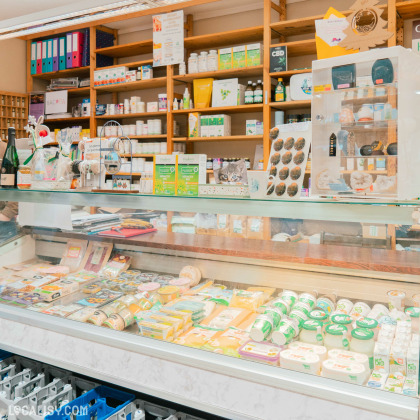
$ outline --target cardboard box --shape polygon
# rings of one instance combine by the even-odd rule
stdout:
[[[218,52],[219,70],[225,70],[232,69],[232,48],[225,48],[223,49],[219,49]]]
[[[159,195],[166,195],[171,196],[175,195],[176,191],[176,155],[155,155],[154,158],[153,188],[153,193]]]
[[[287,46],[278,46],[276,47],[271,47],[270,50],[270,73],[286,71],[287,69]]]
[[[201,114],[196,112],[194,113],[190,113],[188,119],[188,137],[201,137]]]
[[[258,120],[247,120],[246,123],[246,135],[263,135],[263,122],[262,122]]]
[[[242,68],[246,67],[246,47],[244,46],[236,46],[238,47],[233,47],[232,52],[232,64],[233,68]]]
[[[380,224],[362,224],[362,232],[363,238],[368,239],[386,239],[387,237],[387,230],[386,225]]]
[[[231,118],[229,115],[221,114],[216,116],[215,117],[215,137],[226,136],[230,136],[231,134]]]
[[[262,64],[263,56],[263,46],[260,42],[255,44],[250,44],[246,46],[246,66],[248,67],[261,65]]]
[[[200,121],[201,129],[200,128],[201,133],[201,137],[210,137],[209,132],[209,116],[205,115],[200,117]]]
[[[177,156],[177,195],[182,196],[198,196],[199,184],[206,184],[206,169],[207,155],[201,154],[185,154]]]
[[[245,101],[245,91],[246,87],[239,84],[239,79],[237,78],[230,79],[216,80],[213,83],[213,87],[212,106],[217,107],[232,106],[243,105]]]
[[[125,81],[128,82],[135,82],[136,80],[136,73],[138,73],[134,70],[130,71],[127,71],[125,77]]]

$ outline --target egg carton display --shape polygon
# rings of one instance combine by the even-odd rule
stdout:
[[[294,200],[300,198],[303,181],[305,174],[307,161],[310,148],[312,131],[310,122],[287,124],[274,127],[270,132],[270,138],[272,142],[268,168],[268,180],[266,196],[272,199],[281,199]]]
[[[316,196],[351,196],[407,200],[419,197],[420,183],[420,160],[415,139],[420,118],[416,110],[420,104],[420,98],[418,94],[420,83],[415,77],[414,72],[420,65],[420,56],[400,46],[387,49],[380,49],[313,62],[313,85],[314,92],[312,106],[313,138],[312,161],[312,193]]]

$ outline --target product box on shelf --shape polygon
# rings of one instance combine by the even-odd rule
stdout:
[[[192,113],[190,113],[188,119],[188,137],[201,137],[201,114],[196,112]]]
[[[241,68],[246,67],[246,47],[244,46],[236,46],[238,47],[233,47],[232,52],[232,64],[233,68]]]
[[[199,190],[199,196],[221,196],[242,197],[249,197],[249,187],[246,185],[238,185],[216,184],[209,184],[205,185],[199,185],[198,192]]]
[[[245,91],[246,87],[239,83],[239,78],[233,78],[229,79],[217,80],[213,81],[213,87],[212,106],[215,107],[233,106],[242,105],[245,103]]]
[[[171,196],[175,195],[176,191],[176,155],[154,155],[153,188],[154,194],[161,195],[166,195]]]
[[[271,47],[270,50],[270,73],[286,71],[287,69],[287,46],[277,46],[275,47]]]
[[[258,120],[246,120],[246,135],[263,135],[263,122],[262,122]]]
[[[134,70],[130,71],[127,71],[125,77],[125,81],[128,82],[135,82],[136,80],[136,76],[137,72]]]
[[[201,184],[205,184],[206,180],[206,168],[207,156],[204,154],[184,154],[177,156],[177,179],[176,183],[177,187],[177,195],[182,196],[198,196],[198,186]]]
[[[250,44],[246,46],[246,66],[248,67],[261,65],[262,64],[263,52],[263,46],[260,42],[255,44]]]
[[[225,49],[220,49],[218,50],[218,54],[219,70],[228,70],[232,68],[232,48],[223,48]]]

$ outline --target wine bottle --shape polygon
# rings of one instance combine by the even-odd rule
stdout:
[[[3,157],[1,168],[0,183],[2,188],[17,188],[17,175],[19,164],[19,162],[15,143],[16,131],[14,127],[8,127],[8,142],[7,147],[5,153]]]

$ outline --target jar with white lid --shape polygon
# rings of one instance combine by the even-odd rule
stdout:
[[[300,330],[299,341],[306,343],[321,345],[323,344],[322,326],[323,326],[321,322],[313,319],[309,319],[303,323],[301,331]]]
[[[198,72],[206,72],[208,71],[207,64],[207,60],[208,54],[206,51],[202,51],[204,52],[201,52],[199,57],[198,58]]]
[[[351,335],[352,337],[350,343],[350,350],[356,352],[360,353],[365,354],[369,357],[369,363],[370,369],[373,369],[373,357],[375,344],[374,337],[374,331],[364,328],[357,328],[352,331]]]
[[[325,331],[324,340],[324,345],[328,350],[333,349],[343,349],[348,350],[349,343],[347,337],[348,331],[345,325],[330,324],[326,327]]]
[[[217,71],[218,69],[218,54],[217,50],[210,50],[210,51],[207,58],[207,65],[208,71]]]
[[[190,74],[194,73],[198,73],[198,54],[196,53],[191,53],[189,58],[188,61],[188,73]]]

